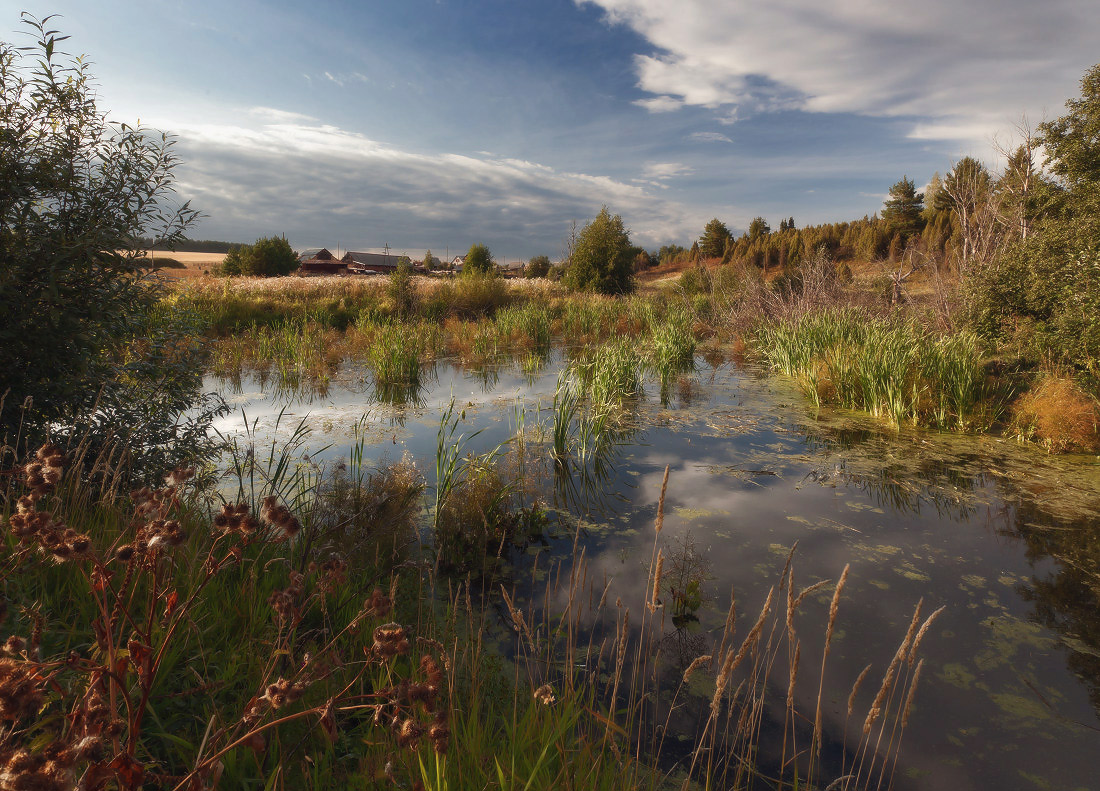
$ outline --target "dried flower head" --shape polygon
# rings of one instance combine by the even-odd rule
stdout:
[[[293,538],[301,529],[301,525],[285,505],[278,504],[276,496],[272,495],[264,498],[261,510],[261,518],[280,532],[280,537],[284,539]]]
[[[42,680],[38,673],[38,664],[5,658],[0,660],[0,720],[14,722],[36,714],[42,703],[44,696]]]
[[[549,684],[545,684],[536,689],[533,695],[533,698],[540,703],[546,706],[551,706],[557,701],[552,686]]]

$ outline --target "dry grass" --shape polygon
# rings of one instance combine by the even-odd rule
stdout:
[[[1019,436],[1040,442],[1051,452],[1100,452],[1100,403],[1072,379],[1057,373],[1048,373],[1038,385],[1019,398],[1013,407],[1015,428]]]

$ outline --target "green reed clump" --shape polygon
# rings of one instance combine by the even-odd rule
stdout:
[[[663,320],[653,322],[650,329],[650,342],[653,366],[663,382],[670,378],[672,374],[693,368],[696,341],[688,314],[681,310],[668,313]]]
[[[814,403],[834,403],[846,408],[864,410],[898,425],[904,422],[945,428],[987,428],[1003,408],[989,398],[984,383],[981,348],[975,335],[965,332],[950,336],[938,336],[909,321],[871,318],[853,310],[835,311],[827,310],[759,327],[756,336],[756,348],[775,369],[799,379]]]
[[[552,324],[551,311],[548,305],[529,302],[522,305],[508,307],[496,312],[495,323],[499,337],[512,348],[524,349],[539,354],[549,353],[552,339]]]
[[[427,350],[428,332],[410,332],[409,328],[398,324],[377,327],[367,351],[368,361],[373,371],[376,387],[381,389],[392,386],[415,386],[420,384],[423,372],[422,357]]]

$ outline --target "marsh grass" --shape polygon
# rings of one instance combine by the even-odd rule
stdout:
[[[798,379],[814,404],[833,403],[846,408],[866,411],[897,426],[906,423],[949,429],[988,429],[1000,416],[1004,405],[999,393],[986,384],[982,351],[976,337],[964,331],[952,336],[940,336],[927,332],[912,321],[876,319],[854,310],[838,311],[827,310],[760,327],[755,336],[755,348],[774,369]]]
[[[826,581],[795,587],[794,550],[758,615],[737,617],[732,596],[724,629],[671,653],[667,619],[691,607],[666,605],[660,591],[687,588],[700,574],[698,560],[679,555],[661,535],[668,471],[658,500],[651,559],[640,601],[623,601],[590,565],[584,545],[574,536],[571,552],[541,556],[518,575],[502,576],[498,563],[515,534],[545,529],[530,490],[519,484],[542,455],[518,405],[515,440],[485,454],[469,454],[453,402],[440,421],[432,556],[418,556],[414,527],[423,480],[407,459],[367,469],[360,440],[342,466],[327,470],[299,453],[306,428],[299,426],[279,445],[257,450],[246,435],[233,450],[229,485],[203,493],[190,487],[187,471],[178,471],[164,487],[125,494],[113,488],[90,489],[65,466],[77,455],[47,449],[6,492],[7,555],[0,573],[9,607],[9,658],[0,662],[0,673],[29,703],[8,717],[0,748],[21,757],[25,775],[71,778],[88,771],[120,787],[333,787],[379,782],[436,789],[635,789],[660,787],[669,779],[684,788],[802,788],[829,784],[819,758],[826,665],[834,629],[842,627],[840,582],[826,611],[809,613]],[[919,673],[917,650],[932,622],[917,615],[878,689],[851,694],[852,740],[839,788],[889,787]],[[670,732],[695,734],[687,752],[669,747]],[[784,714],[777,742],[773,711]],[[39,494],[13,504],[28,486]]]

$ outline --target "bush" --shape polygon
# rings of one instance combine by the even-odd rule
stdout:
[[[491,253],[485,245],[474,243],[465,256],[463,267],[463,275],[467,276],[474,275],[490,275],[495,274],[495,268]]]
[[[61,58],[56,46],[63,38],[26,13],[23,18],[36,42],[26,53],[0,42],[0,114],[3,118],[0,175],[0,309],[0,396],[8,407],[0,410],[0,433],[13,438],[21,422],[34,434],[73,431],[78,423],[92,420],[130,435],[133,447],[147,448],[170,433],[200,384],[198,347],[182,342],[170,322],[158,325],[155,338],[146,336],[159,295],[157,281],[149,277],[137,238],[152,236],[169,247],[180,240],[197,213],[174,199],[174,173],[178,162],[171,137],[140,127],[109,124],[97,106],[86,60]],[[148,396],[154,400],[138,424],[126,424],[140,400]],[[132,353],[136,343],[144,357]]]
[[[285,237],[272,237],[259,238],[254,244],[237,246],[230,250],[220,267],[219,274],[230,275],[263,276],[277,276],[286,275],[298,268],[299,264],[297,257]]]
[[[528,278],[539,278],[546,277],[550,270],[551,264],[550,259],[544,255],[540,255],[532,258],[527,263],[524,274]]]
[[[570,289],[610,294],[622,294],[632,292],[634,288],[633,269],[633,253],[628,234],[619,215],[611,216],[605,205],[593,221],[587,224],[578,236],[567,268],[565,280]]]
[[[1021,437],[1038,441],[1052,452],[1082,451],[1089,452],[1100,452],[1100,403],[1081,388],[1072,378],[1050,373],[1034,388],[1020,397],[1013,408],[1015,430]]]

